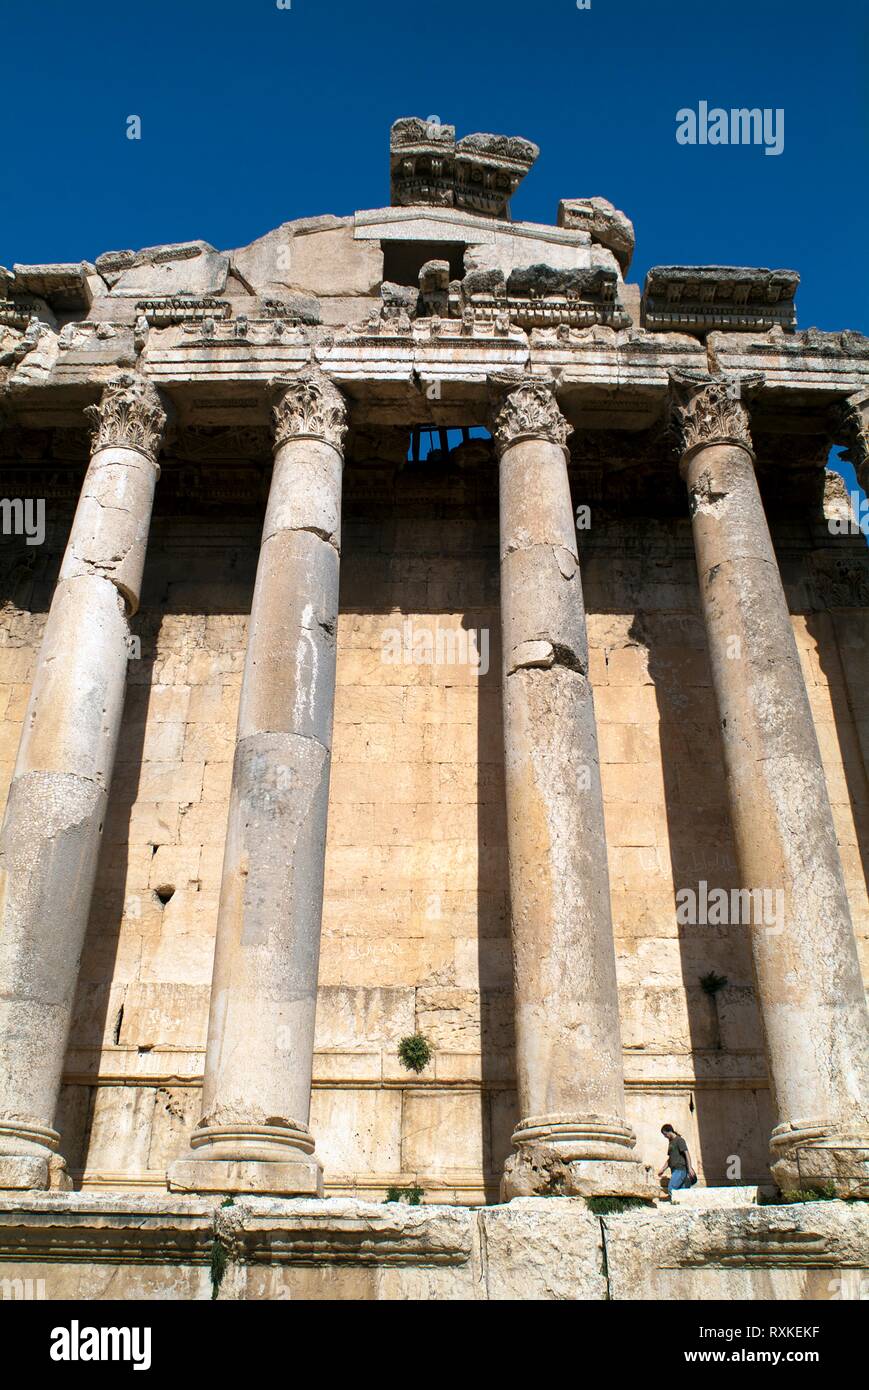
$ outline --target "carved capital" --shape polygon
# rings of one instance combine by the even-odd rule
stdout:
[[[848,398],[842,409],[841,424],[846,448],[843,456],[853,465],[859,481],[864,490],[869,486],[869,391],[860,391]]]
[[[272,384],[280,393],[273,409],[275,447],[295,438],[317,438],[329,444],[342,454],[348,427],[346,405],[342,393],[322,372],[306,371],[291,379],[278,379]]]
[[[167,416],[156,389],[146,378],[131,372],[119,372],[106,383],[99,403],[86,408],[84,413],[92,428],[92,453],[110,446],[126,447],[138,451],[156,465],[166,423]]]
[[[763,383],[763,375],[739,376],[713,376],[697,371],[685,370],[670,372],[670,430],[679,453],[684,458],[698,448],[714,444],[740,445],[753,454],[749,412],[747,402],[752,392]]]
[[[499,454],[516,442],[526,439],[544,439],[560,446],[566,451],[567,441],[573,430],[560,411],[556,400],[554,383],[548,380],[531,377],[523,379],[504,376],[492,378],[492,384],[503,393],[494,411],[492,431]]]

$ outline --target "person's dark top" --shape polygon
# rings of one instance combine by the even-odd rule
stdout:
[[[671,1170],[682,1168],[688,1170],[688,1154],[686,1142],[680,1135],[675,1134],[669,1138],[668,1157],[668,1163]]]

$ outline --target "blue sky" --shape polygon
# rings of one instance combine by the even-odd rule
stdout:
[[[869,331],[869,283],[865,262],[869,190],[869,6],[862,0],[592,0],[591,10],[578,10],[576,0],[435,0],[289,0],[292,8],[279,10],[277,0],[88,0],[9,4],[0,7],[4,53],[3,177],[0,181],[0,264],[93,258],[102,251],[201,237],[224,249],[245,243],[284,220],[325,212],[344,213],[388,203],[388,127],[397,115],[438,115],[461,135],[478,130],[523,134],[540,144],[542,155],[512,204],[516,218],[553,222],[560,197],[602,194],[633,217],[638,234],[631,279],[641,280],[651,264],[720,263],[796,269],[803,277],[797,300],[800,326]],[[679,146],[675,112],[703,101],[711,106],[781,108],[785,111],[785,151],[769,157],[757,146]],[[142,140],[125,138],[130,114],[142,117]]]

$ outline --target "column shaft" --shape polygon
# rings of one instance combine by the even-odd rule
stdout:
[[[94,446],[44,632],[0,837],[0,1187],[65,1185],[65,1165],[57,1154],[59,1139],[53,1125],[122,712],[129,647],[128,615],[137,609],[158,466],[155,457],[166,418],[155,392],[145,380],[124,372],[107,383],[100,405],[90,409],[96,426]]]
[[[339,394],[326,379],[308,375],[288,387],[278,408],[275,462],[257,570],[241,696],[220,901],[204,1081],[202,1118],[190,1141],[196,1158],[180,1160],[170,1167],[169,1186],[178,1189],[321,1194],[322,1173],[308,1126],[312,1072],[335,679],[344,408]]]
[[[749,926],[777,1122],[771,1140],[773,1173],[783,1188],[817,1180],[843,1184],[850,1191],[869,1180],[869,1062],[866,1006],[837,842],[817,739],[781,579],[756,480],[746,408],[721,381],[675,376],[677,424],[682,433],[683,471],[689,494],[702,602],[719,716],[734,834]]]
[[[604,818],[592,689],[589,682],[586,625],[566,461],[568,428],[546,383],[532,382],[511,390],[496,419],[495,436],[500,452],[501,582],[505,764],[520,1121],[513,1136],[518,1152],[507,1162],[504,1196],[559,1190],[588,1193],[649,1193],[649,1174],[634,1158],[635,1135],[625,1121],[623,1072]]]

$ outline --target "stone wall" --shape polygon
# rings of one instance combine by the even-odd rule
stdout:
[[[388,1184],[421,1183],[431,1201],[476,1203],[494,1199],[516,1116],[501,739],[497,526],[494,505],[451,514],[430,501],[395,512],[354,504],[344,526],[337,694],[312,1123],[330,1194],[381,1198]],[[157,517],[152,530],[142,607],[133,624],[142,648],[130,661],[127,702],[69,1052],[60,1126],[71,1169],[87,1187],[163,1187],[166,1162],[185,1151],[198,1108],[236,713],[259,537],[257,518]],[[580,537],[601,755],[630,1121],[645,1161],[661,1162],[660,1124],[668,1119],[686,1136],[707,1183],[764,1181],[771,1116],[747,943],[740,928],[676,925],[674,895],[677,888],[737,886],[689,523],[640,517],[599,524]],[[780,559],[824,761],[855,926],[864,956],[869,932],[861,842],[866,845],[867,787],[854,716],[854,652],[842,650],[848,631],[807,579],[814,540],[807,527],[777,527]],[[69,519],[56,513],[50,543],[37,552],[23,547],[7,575],[0,653],[0,766],[6,795],[37,648]],[[488,633],[488,666],[383,661],[385,635],[411,633]],[[435,1059],[420,1077],[407,1074],[395,1057],[398,1040],[418,1029],[433,1042]],[[728,979],[713,997],[699,984],[711,972]]]
[[[55,1299],[316,1300],[691,1300],[695,1299],[849,1301],[866,1298],[869,1215],[865,1203],[822,1202],[784,1206],[684,1210],[674,1207],[595,1216],[581,1199],[530,1198],[473,1211],[449,1206],[376,1205],[350,1200],[239,1199],[227,1208],[217,1198],[79,1193],[60,1198],[53,1194],[29,1194],[25,1200],[0,1197],[0,1278],[4,1297]],[[222,1247],[226,1268],[215,1291],[210,1274],[215,1245]]]

